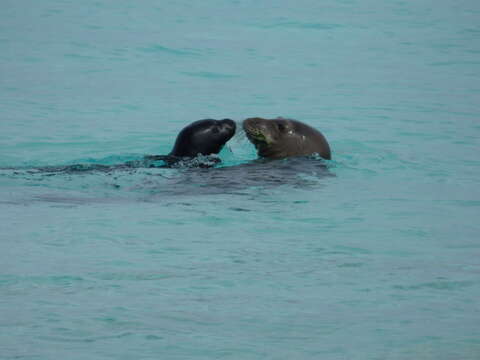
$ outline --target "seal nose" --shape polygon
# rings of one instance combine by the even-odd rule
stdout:
[[[224,119],[220,121],[225,130],[229,131],[230,132],[234,133],[236,129],[236,125],[234,121],[230,119]]]
[[[247,126],[254,127],[264,127],[265,121],[265,119],[256,117],[252,118],[248,118],[244,120],[244,124]]]

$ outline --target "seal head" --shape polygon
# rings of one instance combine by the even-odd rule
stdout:
[[[218,154],[222,149],[226,142],[232,138],[235,133],[236,125],[234,121],[230,119],[217,120],[211,119],[205,119],[193,122],[181,130],[176,139],[173,149],[168,155],[178,157],[194,157],[198,155],[205,155]]]
[[[282,158],[296,156],[304,156],[316,154],[327,160],[331,160],[331,153],[329,145],[322,133],[308,125],[296,120],[283,118],[269,119],[255,117],[244,120],[243,124],[243,128],[250,142],[255,146],[260,157],[271,158]]]

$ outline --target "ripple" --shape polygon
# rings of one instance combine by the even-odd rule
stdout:
[[[163,46],[158,44],[155,44],[150,46],[138,49],[144,52],[151,53],[162,53],[174,55],[198,55],[198,54],[190,50],[180,49],[176,49]]]
[[[330,30],[340,28],[343,26],[339,24],[326,23],[308,22],[285,21],[283,22],[274,23],[272,24],[260,25],[260,27],[265,28],[293,28],[297,29],[318,30]]]
[[[201,72],[183,72],[181,73],[189,76],[205,78],[210,79],[222,79],[239,78],[239,76],[237,75],[220,73],[203,71],[199,71]]]
[[[144,273],[103,273],[101,274],[90,274],[95,278],[101,280],[115,280],[138,281],[143,281],[160,280],[167,279],[173,277],[173,275],[166,274]]]
[[[98,341],[123,338],[133,336],[134,334],[130,332],[124,332],[116,335],[104,336],[91,337],[79,338],[68,337],[50,336],[44,336],[38,337],[41,339],[52,341],[65,342],[88,343],[93,343]]]
[[[431,282],[423,283],[415,285],[394,285],[393,288],[401,290],[407,290],[405,291],[416,290],[430,289],[437,290],[456,290],[475,285],[475,282],[469,281],[439,281],[435,282]]]

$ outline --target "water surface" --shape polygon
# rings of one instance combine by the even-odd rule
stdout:
[[[476,1],[309,1],[260,3],[256,1],[161,2],[95,1],[7,1],[0,12],[0,297],[0,355],[1,359],[470,359],[480,358],[479,210],[480,86],[480,4]],[[297,159],[254,165],[255,150],[239,133],[220,154],[222,166],[212,169],[133,169],[113,171],[41,172],[37,168],[78,164],[113,165],[169,152],[180,128],[197,119],[229,117],[239,121],[250,116],[297,118],[323,131],[334,152],[328,170]]]

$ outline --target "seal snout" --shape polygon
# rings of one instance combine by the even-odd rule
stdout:
[[[268,133],[268,129],[267,124],[263,118],[249,118],[243,121],[243,128],[248,138],[252,141],[256,142],[258,141],[263,142],[267,141],[266,134]]]
[[[265,119],[264,119],[256,117],[254,118],[247,118],[243,123],[244,128],[254,128],[252,129],[258,128],[264,125],[264,123]]]
[[[229,133],[230,133],[234,134],[236,130],[236,122],[230,119],[224,119],[220,121],[220,125],[222,126],[222,130],[223,129]]]

